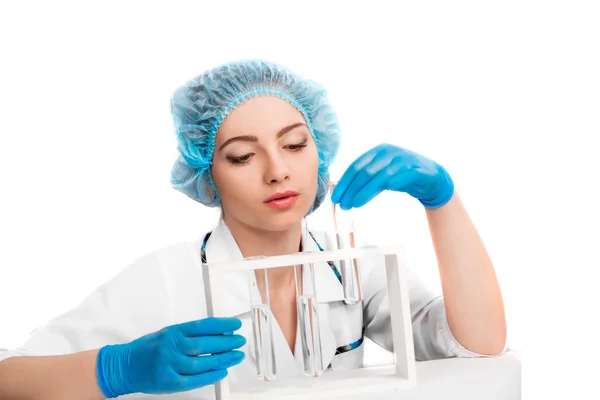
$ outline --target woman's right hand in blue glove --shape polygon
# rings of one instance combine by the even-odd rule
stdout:
[[[129,343],[105,346],[100,349],[96,363],[96,371],[99,388],[105,397],[110,398],[133,393],[162,394],[186,391],[216,383],[227,376],[227,368],[239,364],[245,357],[243,352],[234,350],[246,344],[244,336],[231,334],[242,326],[238,318],[208,318],[171,326],[141,337]]]

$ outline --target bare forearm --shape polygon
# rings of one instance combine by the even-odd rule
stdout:
[[[105,398],[101,393],[98,387],[96,378],[95,367],[98,350],[92,350],[73,354],[57,356],[26,356],[12,357],[0,362],[0,400],[40,399],[51,400],[57,399],[66,400],[101,400]]]
[[[506,338],[506,323],[502,296],[492,263],[481,239],[457,193],[445,206],[435,209],[426,209],[429,226],[438,262],[448,322],[453,334],[464,347],[477,353],[493,355],[502,352]]]

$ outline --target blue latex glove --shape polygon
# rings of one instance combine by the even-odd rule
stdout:
[[[245,357],[244,352],[233,350],[245,345],[245,337],[231,334],[242,326],[238,318],[208,318],[171,326],[141,337],[127,344],[109,345],[101,348],[98,354],[96,365],[97,381],[102,394],[108,398],[134,393],[164,394],[191,390],[215,383],[226,377],[228,368],[240,363]]]
[[[384,190],[390,190],[407,193],[418,200],[427,208],[434,209],[442,206],[450,200],[454,192],[454,185],[452,179],[443,167],[430,159],[411,151],[389,144],[381,144],[365,153],[350,165],[336,186],[331,197],[333,203],[338,204],[344,210],[363,206]]]

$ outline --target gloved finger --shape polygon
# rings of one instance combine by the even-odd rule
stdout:
[[[207,354],[220,353],[236,349],[241,347],[246,344],[246,340],[243,336],[235,334],[237,335],[228,335],[212,336],[196,337],[192,338],[186,337],[178,341],[178,348],[181,353],[188,356],[195,356]]]
[[[352,200],[352,206],[358,208],[363,206],[373,199],[381,192],[385,189],[390,176],[387,172],[387,169],[381,171],[374,177],[364,186],[354,196]]]
[[[195,389],[214,384],[228,376],[228,371],[225,369],[219,369],[217,370],[209,371],[204,373],[193,375],[181,376],[181,385],[183,390],[190,390]]]
[[[177,325],[178,330],[186,337],[193,337],[211,335],[218,335],[235,331],[239,329],[242,325],[241,321],[237,318],[213,318],[215,317],[191,321]]]
[[[240,351],[233,350],[223,353],[211,355],[194,357],[179,355],[173,364],[172,367],[176,372],[182,375],[193,375],[214,370],[230,368],[242,362],[246,355]]]
[[[386,168],[394,159],[394,154],[386,154],[383,150],[375,158],[358,173],[346,190],[340,201],[340,205],[342,209],[351,209],[354,205],[354,198],[356,194],[363,190],[364,186],[368,184],[378,173]]]
[[[332,203],[339,203],[345,192],[347,188],[352,182],[358,174],[363,168],[374,160],[377,155],[379,150],[376,148],[368,151],[362,155],[351,164],[344,173],[338,182],[331,196]]]
[[[367,184],[372,177],[370,174],[363,169],[356,175],[354,179],[347,188],[339,201],[340,208],[344,210],[351,209],[353,204],[353,200],[355,193],[359,191],[363,186]]]

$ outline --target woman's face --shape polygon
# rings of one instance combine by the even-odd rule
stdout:
[[[233,219],[251,227],[272,231],[281,231],[289,229],[301,221],[311,207],[316,195],[318,175],[318,152],[303,115],[293,106],[280,98],[263,96],[250,99],[233,110],[223,122],[216,136],[216,141],[211,172],[220,195],[223,212],[228,223]],[[277,201],[266,201],[273,195],[286,197]]]

